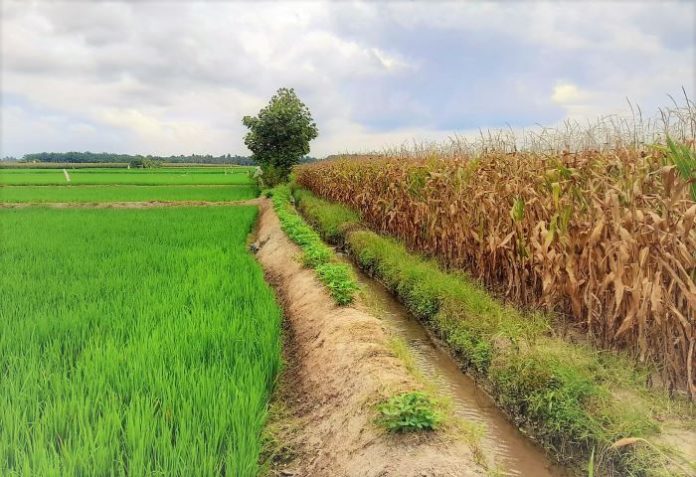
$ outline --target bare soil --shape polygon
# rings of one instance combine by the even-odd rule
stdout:
[[[282,401],[287,411],[281,418],[287,423],[270,423],[275,429],[285,429],[279,437],[285,446],[291,448],[294,458],[277,465],[271,472],[276,475],[321,477],[358,476],[456,476],[460,477],[484,475],[484,471],[475,462],[468,444],[453,433],[441,432],[399,435],[389,433],[375,424],[377,403],[396,393],[420,388],[403,363],[389,351],[387,334],[379,319],[369,314],[364,307],[337,307],[311,270],[303,268],[297,260],[300,250],[282,232],[278,218],[268,200],[261,200],[256,246],[260,246],[257,256],[265,271],[268,279],[275,287],[283,303],[286,317],[286,357],[289,363],[285,371]]]

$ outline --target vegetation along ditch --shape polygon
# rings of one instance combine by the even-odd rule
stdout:
[[[345,206],[318,198],[308,191],[297,187],[293,193],[298,208],[328,242],[345,247],[360,269],[382,281],[418,319],[443,340],[463,368],[484,387],[513,422],[545,448],[553,459],[577,468],[597,468],[606,474],[690,475],[688,449],[683,449],[693,437],[694,408],[684,399],[670,399],[666,392],[645,387],[651,370],[635,364],[621,353],[602,352],[582,340],[562,339],[557,332],[551,315],[538,312],[524,312],[498,301],[463,273],[443,271],[438,263],[409,251],[396,240],[370,231],[361,223],[359,214]]]

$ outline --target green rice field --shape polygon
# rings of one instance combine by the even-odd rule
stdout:
[[[280,362],[280,310],[253,257],[244,245],[258,212],[254,207],[184,207],[141,209],[51,209],[33,207],[0,210],[0,423],[0,475],[77,475],[255,476],[267,403]]]
[[[243,167],[172,167],[170,168],[138,169],[109,169],[105,168],[83,169],[67,169],[70,179],[69,183],[61,169],[0,169],[0,185],[80,185],[125,184],[136,185],[212,185],[253,184],[249,174],[254,168]]]
[[[242,200],[254,198],[258,195],[258,188],[254,185],[200,186],[181,185],[177,186],[108,185],[104,186],[86,186],[8,186],[0,187],[0,202],[113,202],[136,201],[209,201],[213,202]]]

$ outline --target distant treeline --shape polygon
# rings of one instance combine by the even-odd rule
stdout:
[[[135,155],[104,153],[80,152],[50,153],[45,152],[24,155],[20,162],[27,162],[70,163],[130,163],[133,161],[141,161],[146,160],[159,161],[169,163],[185,163],[218,164],[255,165],[255,163],[250,157],[226,154],[219,156],[194,154],[190,155],[168,156]],[[308,156],[299,161],[303,163],[316,161],[316,159]]]

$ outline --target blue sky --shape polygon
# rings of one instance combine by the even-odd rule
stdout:
[[[152,154],[223,153],[244,154],[242,116],[256,113],[280,86],[294,87],[313,113],[321,131],[311,150],[318,157],[336,152],[363,151],[415,140],[443,140],[454,134],[473,134],[480,128],[519,128],[558,124],[568,118],[581,120],[628,112],[627,97],[651,116],[684,86],[693,100],[696,80],[696,5],[688,2],[370,2],[282,2],[248,4],[241,2],[39,2],[2,0],[1,121],[0,154],[19,156],[27,152],[81,150]]]

